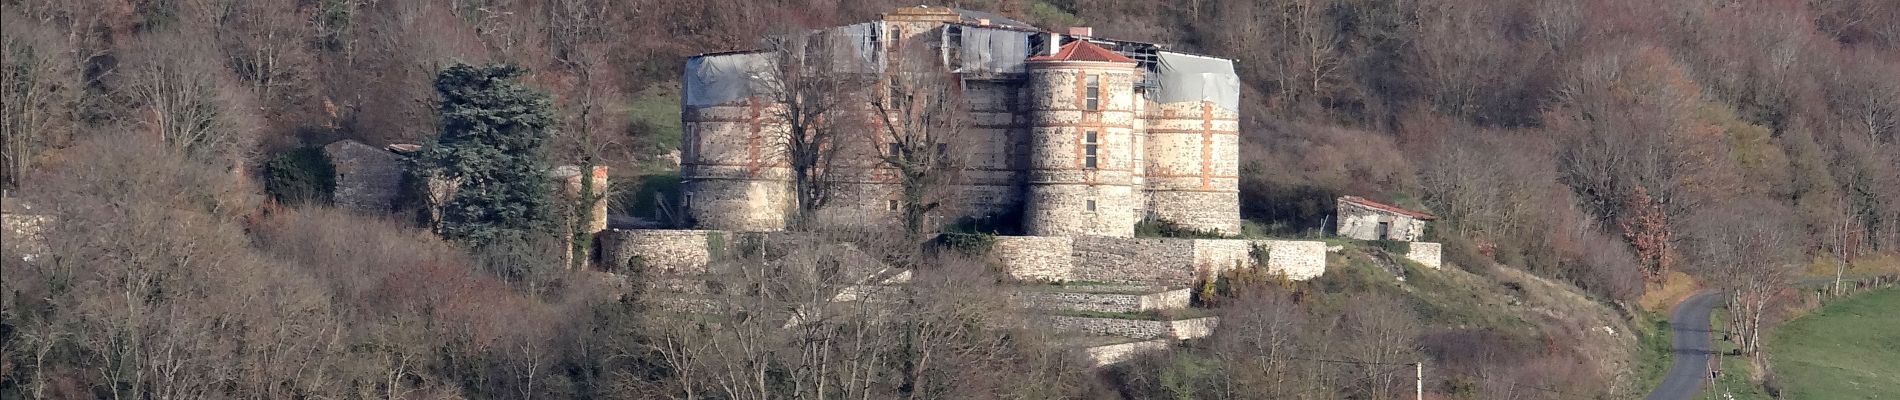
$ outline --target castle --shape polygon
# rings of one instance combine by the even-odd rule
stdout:
[[[1186,228],[1230,234],[1239,233],[1238,180],[1239,83],[1231,60],[1168,50],[1163,45],[1095,37],[1087,27],[1054,33],[992,14],[949,8],[923,6],[898,9],[875,21],[824,29],[818,33],[843,38],[847,48],[835,55],[863,64],[852,73],[878,74],[900,44],[928,44],[948,70],[955,72],[970,115],[969,140],[938,145],[968,157],[947,218],[1005,219],[1030,236],[1089,236],[1132,237],[1139,221],[1167,221]],[[771,49],[697,55],[688,60],[683,78],[681,168],[684,185],[681,203],[698,228],[737,231],[784,230],[796,199],[785,151],[787,122],[775,115],[769,72],[774,67]],[[890,169],[876,161],[891,139],[876,129],[865,129],[853,150],[840,152],[832,197],[820,212],[838,218],[889,222],[900,212],[899,185]]]

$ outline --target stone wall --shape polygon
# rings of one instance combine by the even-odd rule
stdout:
[[[1188,289],[1177,289],[1167,290],[1157,287],[1151,288],[1151,293],[1094,293],[1039,290],[1032,287],[1017,293],[1015,297],[1026,308],[1041,310],[1114,312],[1133,312],[1183,309],[1189,307],[1191,294]]]
[[[594,166],[590,174],[592,197],[588,205],[588,215],[589,219],[583,228],[589,233],[597,233],[606,229],[608,222],[608,198],[606,194],[609,188],[608,166]],[[562,211],[564,220],[572,220],[572,205],[580,200],[589,183],[583,180],[580,166],[559,166],[548,174],[558,192],[562,197],[563,204],[555,208]]]
[[[16,203],[9,199],[4,199],[5,204],[0,206],[0,237],[4,237],[5,246],[18,254],[7,254],[11,256],[16,256],[25,261],[33,261],[51,252],[44,237],[53,220],[52,216],[37,213],[28,206]]]
[[[1283,274],[1290,280],[1307,280],[1324,275],[1326,268],[1327,246],[1324,242],[1314,241],[1271,240],[1253,240],[1252,244],[1268,252],[1268,273]]]
[[[1054,315],[1046,317],[1046,322],[1050,328],[1059,331],[1143,339],[1191,339],[1209,336],[1218,324],[1218,317],[1206,317],[1168,321],[1086,317]]]
[[[1118,283],[1129,283],[1174,286],[1191,285],[1199,279],[1195,265],[1194,239],[1148,238],[1123,238],[1092,236],[1074,237],[1074,267],[1072,276],[1077,280]]]
[[[1192,265],[1197,276],[1213,276],[1228,270],[1252,266],[1254,262],[1252,256],[1252,246],[1249,241],[1234,239],[1193,239],[1193,258]],[[1191,284],[1194,282],[1187,282],[1182,284]]]
[[[400,196],[405,175],[405,167],[401,156],[389,151],[352,140],[338,140],[325,146],[323,152],[334,168],[335,189],[332,197],[335,205],[366,212],[387,212],[394,207],[396,199]]]
[[[1078,237],[1074,243],[1074,268],[1071,275],[1077,280],[1174,286],[1193,285],[1205,277],[1235,268],[1255,266],[1253,247],[1258,246],[1269,252],[1268,266],[1269,272],[1286,274],[1289,279],[1304,280],[1320,276],[1325,270],[1325,246],[1323,242],[1303,241],[1218,239],[1136,238]]]
[[[1039,282],[1059,282],[1071,280],[1074,263],[1073,239],[1068,237],[1006,236],[996,236],[989,253],[1003,270],[1015,279]]]
[[[1148,352],[1164,350],[1174,345],[1171,341],[1164,339],[1155,339],[1091,347],[1084,350],[1096,367],[1109,365],[1128,360],[1137,355]]]
[[[646,273],[667,274],[694,274],[703,273],[707,264],[724,253],[730,245],[729,240],[730,234],[723,231],[701,230],[633,230],[611,229],[599,234],[602,267],[611,271],[619,271],[635,259],[640,261]]]
[[[1441,258],[1442,250],[1442,246],[1440,243],[1426,242],[1413,242],[1409,244],[1409,248],[1405,257],[1433,269],[1441,268],[1442,262]]]

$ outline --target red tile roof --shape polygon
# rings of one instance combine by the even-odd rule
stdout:
[[[1028,61],[1079,61],[1135,63],[1136,61],[1094,44],[1087,40],[1075,40],[1061,47],[1056,55],[1030,57]]]
[[[1351,203],[1377,210],[1389,212],[1422,220],[1435,220],[1438,218],[1432,215],[1370,200],[1355,196],[1342,196],[1339,200],[1342,202]]]

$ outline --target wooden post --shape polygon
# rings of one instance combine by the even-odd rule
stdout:
[[[1423,400],[1423,361],[1415,363],[1415,400]]]

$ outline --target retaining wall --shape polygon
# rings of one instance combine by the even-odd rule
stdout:
[[[599,238],[603,268],[613,271],[624,270],[636,257],[647,273],[696,274],[705,272],[705,266],[726,249],[730,235],[723,231],[701,230],[632,230],[612,229],[600,233]]]
[[[1072,237],[996,236],[989,253],[1003,270],[1015,279],[1038,282],[1059,282],[1071,280],[1074,263]]]
[[[1433,269],[1439,269],[1442,264],[1442,246],[1440,243],[1426,242],[1412,242],[1408,244],[1409,249],[1405,256],[1406,258],[1417,262]]]
[[[1143,320],[1085,317],[1055,315],[1046,317],[1050,328],[1061,331],[1144,339],[1191,339],[1209,336],[1218,324],[1218,317],[1207,317],[1167,321]]]

